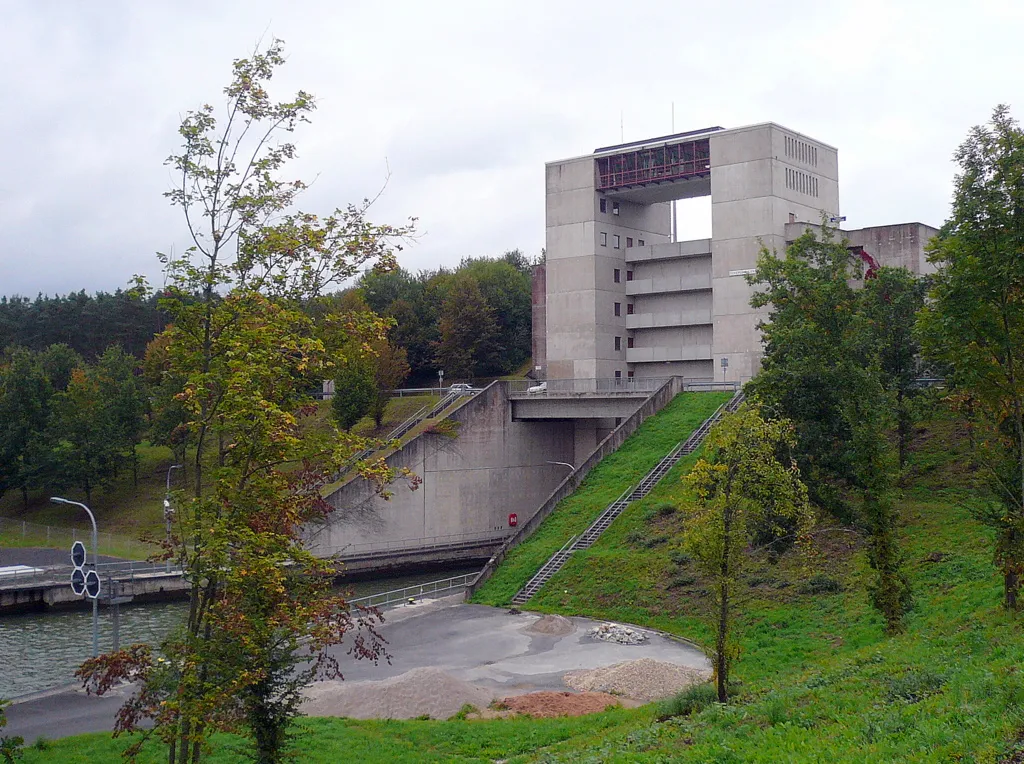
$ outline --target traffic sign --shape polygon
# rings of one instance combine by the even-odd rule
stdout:
[[[82,541],[75,541],[71,549],[71,557],[73,564],[76,568],[81,568],[85,564],[86,558],[86,547]]]
[[[77,595],[82,595],[85,591],[85,583],[86,577],[84,572],[81,567],[76,567],[73,571],[71,577],[71,584],[73,592]]]
[[[84,579],[86,594],[89,598],[96,599],[99,597],[100,591],[100,579],[95,570],[89,570]]]

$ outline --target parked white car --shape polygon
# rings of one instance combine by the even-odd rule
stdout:
[[[527,389],[528,394],[537,394],[546,393],[547,389],[546,382],[540,382],[539,384],[532,386]]]
[[[449,393],[457,393],[461,395],[473,394],[479,391],[479,390],[466,383],[455,383],[449,389]]]

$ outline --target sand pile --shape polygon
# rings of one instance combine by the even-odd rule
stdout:
[[[671,696],[691,685],[706,682],[712,673],[705,669],[697,669],[647,658],[643,658],[602,668],[572,671],[564,675],[563,680],[567,686],[580,691],[610,692],[647,702]]]
[[[545,691],[504,698],[500,704],[511,712],[539,717],[576,716],[604,711],[607,707],[620,705],[619,700],[608,694],[597,692],[574,693]]]
[[[569,619],[559,615],[549,614],[540,618],[524,630],[525,633],[562,636],[572,633],[576,630],[576,626]]]
[[[354,682],[338,681],[327,681],[315,683],[305,691],[306,697],[302,710],[310,716],[341,716],[361,719],[378,718],[407,719],[427,715],[435,719],[446,719],[458,713],[466,703],[481,709],[487,708],[495,696],[492,691],[460,680],[436,668],[418,668],[387,680]]]

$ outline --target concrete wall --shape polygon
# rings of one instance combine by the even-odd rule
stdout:
[[[601,460],[618,449],[626,439],[636,431],[646,418],[658,412],[668,404],[682,388],[683,380],[674,376],[640,406],[634,414],[620,424],[600,442],[599,446],[578,467],[576,471],[559,484],[527,522],[521,524],[515,534],[508,539],[487,563],[477,578],[467,589],[466,598],[471,597],[493,573],[505,558],[509,551],[527,539],[555,509],[561,501],[576,491],[587,475]]]
[[[536,379],[546,379],[546,368],[547,334],[546,330],[547,314],[546,308],[547,296],[546,266],[542,263],[532,267],[532,350],[533,372],[532,376]]]
[[[918,276],[936,272],[935,266],[927,261],[927,250],[930,240],[939,233],[938,229],[921,223],[914,222],[856,229],[840,229],[837,235],[846,239],[850,247],[860,246],[882,266],[902,267]],[[817,236],[821,236],[821,227],[817,220],[804,221],[798,220],[785,226],[785,239],[788,245],[810,228]]]
[[[386,459],[393,468],[406,468],[423,479],[420,488],[412,491],[401,482],[391,487],[393,494],[388,501],[373,494],[365,480],[354,478],[326,498],[337,510],[327,526],[310,535],[309,547],[321,553],[331,553],[347,545],[397,541],[507,529],[509,513],[517,513],[522,523],[564,477],[567,468],[546,461],[573,462],[576,454],[574,423],[570,421],[513,422],[511,418],[506,384],[497,381],[468,401],[448,418],[459,426],[457,438],[425,432]]]
[[[756,326],[763,316],[749,307],[749,300],[753,290],[745,281],[743,272],[753,268],[762,245],[782,252],[784,245],[784,229],[791,213],[802,219],[820,218],[822,212],[839,215],[837,151],[832,147],[771,123],[711,134],[712,248],[714,307],[713,358],[716,380],[746,380],[759,370],[761,352],[760,337]]]

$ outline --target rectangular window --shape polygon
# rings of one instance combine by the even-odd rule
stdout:
[[[620,236],[618,235],[613,235],[613,248],[615,249],[619,249],[620,247]]]
[[[614,305],[614,315],[616,316],[620,316],[621,314],[621,305],[619,302],[615,302]]]
[[[615,370],[614,374],[616,379],[621,379],[621,370]]]
[[[628,248],[632,248],[633,246],[633,238],[631,237],[627,237],[626,242],[626,247]]]
[[[604,197],[599,200],[600,213],[607,213],[607,201]]]
[[[619,202],[615,201],[612,206],[612,214],[617,215],[619,215],[620,209]]]
[[[620,283],[620,269],[615,268],[613,273],[613,277],[614,283]]]
[[[631,270],[627,270],[626,275],[626,281],[628,282],[633,280],[634,276],[633,271]]]
[[[629,303],[628,305],[627,303],[627,315],[633,315],[634,313],[634,305],[633,303]]]
[[[645,245],[645,240],[641,239],[639,239],[638,242],[638,246],[640,247],[644,247]]]
[[[633,348],[634,346],[634,338],[632,337],[628,337],[627,340],[627,348]]]
[[[601,232],[599,236],[600,244],[602,246],[607,246],[607,233],[603,232]]]
[[[627,376],[630,380],[631,379],[634,377],[634,371],[631,370],[627,372]]]
[[[614,340],[614,350],[616,351],[620,351],[621,349],[621,337],[615,335]]]

